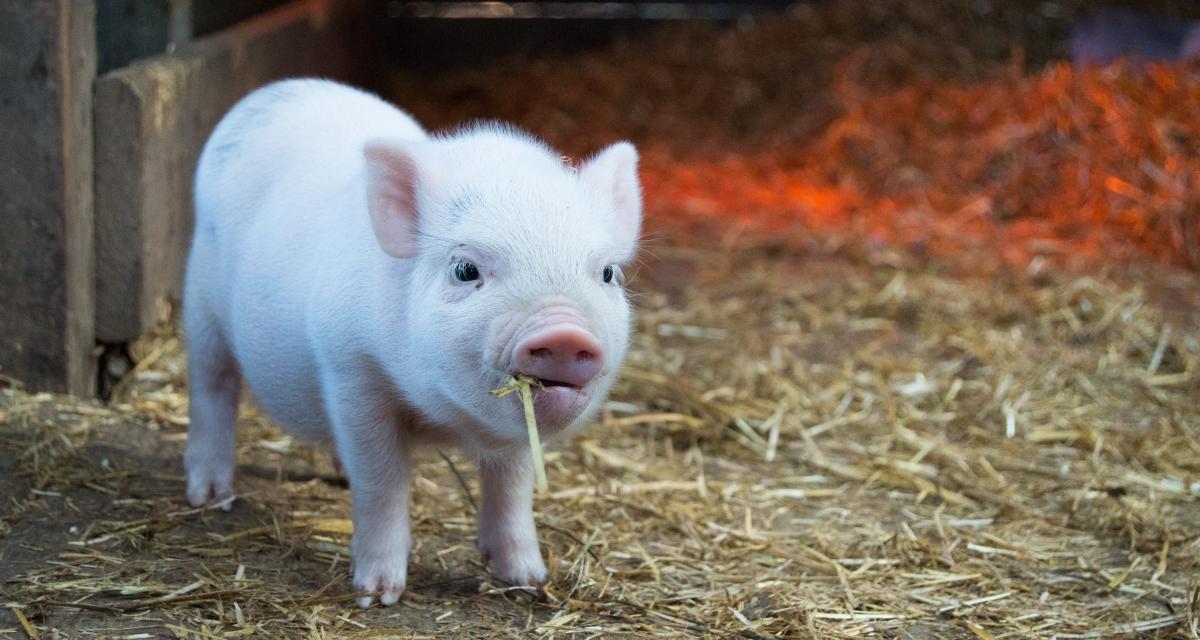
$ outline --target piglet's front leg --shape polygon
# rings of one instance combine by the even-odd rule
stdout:
[[[357,601],[360,606],[369,607],[377,596],[382,605],[395,604],[406,587],[407,564],[411,543],[409,509],[411,463],[408,449],[401,440],[395,412],[388,403],[373,401],[360,391],[356,393],[335,394],[331,402],[336,444],[351,489],[353,529],[352,547],[353,587],[361,594]]]
[[[547,572],[540,551],[532,510],[532,502],[534,481],[531,455],[528,448],[521,447],[481,459],[479,463],[482,502],[479,521],[479,544],[482,552],[490,561],[491,572],[497,578],[514,586],[538,586],[546,582]]]

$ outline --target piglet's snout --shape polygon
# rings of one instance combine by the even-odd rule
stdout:
[[[584,386],[600,373],[603,363],[603,350],[594,336],[584,328],[572,323],[561,323],[543,327],[522,337],[515,350],[516,367],[519,372],[539,378],[547,385],[563,384],[578,387]]]

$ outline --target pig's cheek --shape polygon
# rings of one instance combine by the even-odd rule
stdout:
[[[513,338],[524,317],[522,314],[505,311],[497,307],[487,310],[485,317],[493,319],[487,325],[483,348],[485,365],[499,371],[509,371],[512,358],[511,349],[515,346]]]
[[[608,352],[614,356],[611,360],[612,370],[619,369],[627,348],[631,330],[632,314],[629,306],[622,295],[620,299],[616,300],[610,308],[612,311],[605,316],[605,324]]]
[[[485,291],[490,291],[490,287],[486,286],[484,280],[463,283],[450,281],[448,278],[443,282],[439,284],[436,296],[438,303],[449,306],[456,306],[472,302]]]

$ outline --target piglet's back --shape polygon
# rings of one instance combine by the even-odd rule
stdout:
[[[364,281],[375,271],[371,262],[386,259],[373,237],[365,200],[365,142],[380,135],[423,140],[424,131],[404,112],[365,92],[323,80],[288,80],[263,87],[243,99],[224,117],[204,149],[195,179],[196,224],[185,286],[185,321],[193,354],[205,333],[216,335],[236,359],[242,375],[271,415],[300,435],[319,435],[327,429],[317,377],[318,363],[308,329],[313,312],[362,307]],[[334,335],[326,340],[348,344],[348,337]]]
[[[222,120],[207,143],[201,157],[196,176],[196,210],[198,231],[207,229],[224,236],[228,232],[244,238],[246,224],[266,209],[263,204],[288,200],[309,201],[342,191],[361,176],[365,141],[380,136],[421,139],[427,136],[420,126],[403,111],[373,95],[351,87],[320,79],[292,79],[269,84],[244,97]]]

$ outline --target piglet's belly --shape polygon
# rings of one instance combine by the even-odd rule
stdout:
[[[332,437],[319,387],[314,380],[303,376],[281,374],[267,366],[251,365],[244,367],[245,377],[256,401],[267,413],[272,420],[290,434],[308,441],[329,441]]]
[[[311,350],[307,348],[307,340],[300,322],[280,322],[278,316],[272,317],[266,308],[242,307],[255,310],[242,313],[235,317],[233,329],[235,358],[256,401],[268,414],[272,420],[291,434],[304,439],[321,441],[330,439],[330,429],[318,376],[318,365]]]

